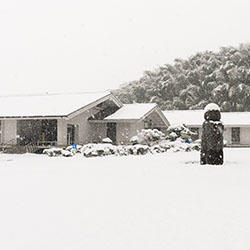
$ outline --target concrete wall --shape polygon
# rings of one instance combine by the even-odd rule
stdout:
[[[17,126],[17,121],[15,120],[2,120],[2,143],[7,144],[16,144]]]

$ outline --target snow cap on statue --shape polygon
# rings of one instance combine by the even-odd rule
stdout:
[[[214,103],[209,103],[209,105],[208,103],[204,109],[205,113],[208,111],[217,110],[215,111],[220,111],[220,109],[218,105]]]
[[[221,116],[220,111],[220,109],[218,105],[214,103],[209,103],[204,109],[204,116],[205,120],[220,121]]]

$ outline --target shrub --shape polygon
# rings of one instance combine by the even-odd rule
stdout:
[[[142,129],[138,134],[130,139],[130,141],[133,145],[137,144],[152,145],[153,142],[160,140],[165,138],[165,134],[160,131],[156,129]]]
[[[99,143],[101,144],[87,144],[82,147],[81,151],[83,155],[87,157],[100,156],[111,155],[116,153],[116,146],[111,145],[113,144],[103,143]]]
[[[190,140],[192,135],[196,135],[196,133],[195,133],[190,130],[184,125],[171,125],[173,126],[169,126],[167,131],[168,133],[168,134],[167,138],[172,141],[176,140],[177,138],[181,138],[185,140]]]

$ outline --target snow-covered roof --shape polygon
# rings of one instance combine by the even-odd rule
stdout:
[[[171,110],[167,111],[163,111],[163,113],[171,125],[177,125],[181,124],[190,125],[202,125],[202,124],[204,120],[204,111],[202,110]]]
[[[221,112],[221,119],[225,126],[226,125],[239,125],[250,126],[250,112]]]
[[[169,121],[171,125],[175,125],[184,124],[188,126],[201,126],[204,120],[204,110],[173,110],[169,111],[163,111],[163,113],[168,121]],[[221,112],[221,120],[225,126],[250,126],[250,112]]]
[[[143,118],[143,116],[144,116],[157,106],[157,104],[151,103],[137,103],[135,104],[124,104],[121,108],[111,115],[105,118],[104,120],[135,120]]]
[[[67,116],[72,113],[111,94],[108,92],[90,92],[88,93],[60,94],[43,94],[37,95],[15,96],[6,96],[0,97],[0,117],[31,117],[54,116]]]

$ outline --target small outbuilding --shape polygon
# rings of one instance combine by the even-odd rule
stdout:
[[[224,140],[226,140],[228,146],[250,146],[250,112],[221,112],[221,120],[224,125]],[[163,111],[164,115],[171,125],[175,125],[184,124],[194,132],[198,135],[192,137],[195,140],[201,138],[202,126],[204,119],[204,110],[171,110],[169,111]]]
[[[157,104],[151,103],[138,103],[134,104],[123,104],[123,106],[115,112],[108,116],[103,119],[90,119],[90,124],[94,127],[96,131],[107,131],[107,135],[114,143],[119,144],[128,144],[131,138],[138,133],[141,129],[157,129],[163,132],[166,132],[169,125],[169,123],[160,109]],[[100,133],[97,134],[101,135]]]

